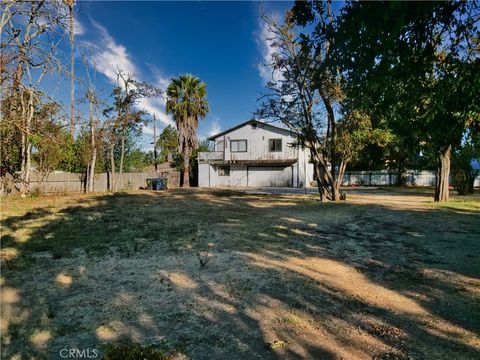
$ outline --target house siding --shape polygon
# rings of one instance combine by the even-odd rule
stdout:
[[[249,123],[234,129],[221,135],[214,139],[215,143],[213,148],[216,153],[199,153],[199,187],[236,187],[259,186],[287,186],[300,187],[309,186],[313,172],[312,164],[308,163],[308,155],[307,150],[293,146],[297,139],[287,130],[258,122],[256,126]],[[231,152],[231,143],[235,140],[247,140],[247,152]],[[282,143],[281,151],[269,151],[269,139],[281,139]],[[219,176],[218,166],[230,166],[230,176]],[[256,167],[257,171],[249,171],[249,167]]]
[[[289,145],[295,142],[295,138],[286,130],[275,128],[270,126],[263,128],[259,126],[255,128],[250,123],[243,127],[232,131],[220,137],[215,140],[215,151],[225,151],[225,160],[232,161],[255,160],[278,160],[297,159],[298,155],[298,149]],[[231,152],[230,144],[232,140],[247,140],[247,152]],[[282,152],[270,152],[268,145],[269,139],[282,139]]]

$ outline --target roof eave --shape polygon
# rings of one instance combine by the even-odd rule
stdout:
[[[217,134],[211,136],[207,138],[207,140],[212,141],[219,137],[235,130],[251,123],[257,123],[269,126],[283,130],[291,133],[294,134],[294,132],[288,129],[286,129],[270,124],[266,123],[256,120],[249,120],[245,122],[244,122],[226,130]]]

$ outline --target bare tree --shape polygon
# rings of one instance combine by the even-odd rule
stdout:
[[[71,113],[70,124],[70,134],[72,139],[74,138],[75,126],[75,52],[74,45],[75,34],[74,23],[75,19],[74,12],[74,8],[75,0],[64,0],[67,6],[69,11],[68,18],[69,16],[69,31],[70,53],[70,109]]]
[[[336,201],[340,199],[340,189],[347,164],[354,158],[354,153],[360,151],[368,138],[361,135],[371,131],[370,121],[363,114],[343,112],[343,118],[337,119],[341,109],[342,93],[338,74],[327,64],[330,48],[330,42],[327,36],[318,34],[326,34],[333,21],[331,2],[317,5],[322,9],[324,27],[316,35],[319,39],[314,43],[308,34],[298,33],[296,29],[296,23],[292,13],[288,11],[282,24],[267,15],[262,16],[270,36],[268,40],[274,51],[269,63],[264,65],[271,67],[273,79],[266,84],[266,93],[261,97],[256,116],[261,119],[281,122],[297,134],[298,140],[296,146],[304,147],[309,150],[311,160],[314,166],[314,174],[321,201],[329,200]]]
[[[124,73],[121,69],[117,69],[117,84],[113,91],[114,102],[113,106],[103,112],[106,114],[116,113],[110,119],[109,123],[110,133],[110,157],[113,183],[112,190],[115,191],[118,187],[118,183],[123,173],[125,153],[125,145],[126,137],[128,132],[138,130],[139,126],[146,121],[143,116],[147,113],[144,109],[139,109],[139,100],[145,98],[159,96],[162,91],[144,82],[137,81],[134,74],[130,74]],[[114,155],[116,142],[118,137],[120,141],[120,152],[119,171],[115,179],[115,159]]]
[[[338,200],[339,196],[333,164],[332,164],[336,134],[335,129],[335,119],[333,109],[333,99],[327,96],[326,91],[322,94],[317,88],[317,59],[312,52],[308,42],[301,40],[294,30],[294,23],[287,18],[284,24],[279,23],[269,16],[262,16],[271,36],[269,40],[275,51],[270,62],[265,66],[270,66],[276,77],[267,83],[267,91],[262,98],[256,116],[262,119],[281,122],[297,134],[298,138],[297,146],[305,147],[309,150],[311,160],[314,165],[314,173],[321,201],[328,199]],[[327,113],[326,132],[325,129],[325,113]]]
[[[1,47],[2,51],[9,54],[9,62],[6,66],[12,67],[13,77],[11,89],[11,100],[9,104],[10,108],[7,117],[21,134],[20,169],[21,190],[22,197],[26,194],[29,182],[32,145],[31,140],[32,123],[36,102],[38,102],[39,86],[46,75],[56,72],[61,72],[63,67],[56,55],[59,42],[63,36],[64,22],[64,15],[58,8],[59,4],[55,1],[37,1],[35,2],[2,2],[2,16],[1,20],[2,40]]]
[[[85,71],[87,75],[88,87],[86,94],[86,99],[89,106],[89,112],[88,121],[90,137],[90,159],[87,166],[86,189],[87,192],[94,192],[94,180],[97,156],[98,143],[96,137],[98,120],[96,115],[100,102],[95,88],[96,72],[96,66],[94,61],[91,62],[93,74],[93,80],[90,75],[90,65],[87,57],[84,54],[83,59],[85,67]]]

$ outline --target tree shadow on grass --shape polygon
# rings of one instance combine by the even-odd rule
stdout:
[[[62,348],[101,348],[101,344],[128,340],[153,345],[167,352],[178,351],[195,359],[296,358],[445,358],[468,359],[480,356],[478,341],[480,312],[475,300],[478,295],[480,268],[473,262],[479,258],[478,213],[460,214],[444,209],[428,209],[424,211],[397,210],[387,206],[346,204],[320,204],[305,197],[250,195],[226,191],[177,191],[158,194],[152,192],[98,196],[78,206],[69,206],[58,211],[41,208],[3,220],[5,245],[17,254],[4,264],[2,278],[2,358],[31,357],[58,358]],[[212,258],[203,268],[196,257],[200,250]],[[461,232],[452,232],[452,225],[460,221],[464,224]]]

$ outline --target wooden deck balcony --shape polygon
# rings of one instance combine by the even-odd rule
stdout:
[[[223,161],[225,160],[225,156],[223,151],[213,151],[209,152],[199,152],[198,155],[198,160],[201,162],[210,162]]]

